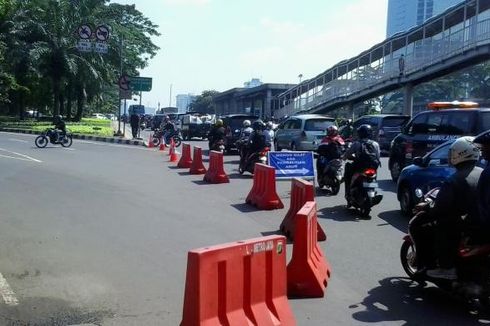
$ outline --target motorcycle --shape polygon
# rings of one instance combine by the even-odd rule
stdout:
[[[267,164],[267,154],[270,150],[270,147],[266,147],[261,150],[261,151],[250,154],[246,157],[240,160],[239,169],[239,173],[242,174],[247,171],[248,172],[252,174],[254,173],[255,163]]]
[[[367,168],[359,172],[353,174],[351,181],[350,193],[348,196],[347,203],[348,207],[353,207],[359,210],[362,217],[366,219],[370,219],[371,208],[380,203],[383,197],[383,196],[377,193],[378,185],[376,181],[377,174],[377,170],[373,168]]]
[[[63,137],[59,132],[59,131],[52,128],[48,128],[50,129],[47,129],[40,135],[35,139],[35,144],[38,148],[42,148],[46,147],[48,143],[55,144],[59,144],[63,146],[64,147],[69,147],[71,146],[73,141],[72,139],[72,135],[68,133],[66,133]]]
[[[427,275],[424,271],[434,268],[436,264],[436,256],[434,250],[435,236],[437,220],[431,213],[440,188],[431,189],[423,198],[421,202],[414,207],[414,216],[409,223],[408,234],[403,239],[400,251],[401,264],[404,270],[412,280],[423,284],[427,281],[434,283],[438,287],[468,299],[473,303],[482,303],[488,305],[490,301],[490,244],[470,244],[471,238],[463,232],[456,261],[457,280],[434,278]]]
[[[341,184],[343,179],[343,167],[342,160],[338,159],[327,161],[327,156],[328,144],[320,144],[316,150],[317,154],[317,164],[318,184],[320,189],[326,187],[332,195],[337,195],[340,189]]]
[[[211,144],[210,149],[210,150],[217,151],[223,153],[224,153],[225,149],[225,144],[224,139],[220,139]]]
[[[160,130],[157,130],[153,133],[152,138],[153,146],[158,147],[163,139],[165,139],[165,144],[170,147],[171,139],[175,140],[174,141],[175,147],[179,147],[182,143],[182,139],[180,135],[180,132],[178,131],[169,132]]]

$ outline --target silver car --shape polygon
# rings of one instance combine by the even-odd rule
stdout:
[[[304,114],[290,117],[281,124],[276,132],[275,139],[275,150],[279,151],[283,149],[306,151],[316,150],[319,142],[326,134],[327,127],[335,124],[335,119],[331,117],[315,114]]]

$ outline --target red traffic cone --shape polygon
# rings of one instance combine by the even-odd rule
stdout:
[[[164,140],[162,138],[159,148],[160,151],[164,151],[166,147],[165,144]]]
[[[177,152],[176,152],[175,148],[171,147],[171,149],[173,148],[172,152],[170,156],[169,162],[177,162],[179,161],[179,157]]]
[[[175,154],[175,143],[172,137],[171,139],[169,153],[168,155],[171,156],[174,152]]]
[[[148,148],[154,148],[153,140],[153,136],[151,133],[149,137]]]

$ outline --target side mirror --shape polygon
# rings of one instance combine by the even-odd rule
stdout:
[[[441,160],[439,159],[432,159],[430,160],[428,165],[431,166],[437,166],[441,165]]]
[[[413,159],[413,163],[418,166],[423,166],[424,164],[424,162],[423,157],[416,157]]]

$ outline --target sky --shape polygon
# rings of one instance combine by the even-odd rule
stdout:
[[[341,61],[355,56],[385,39],[386,30],[387,0],[178,0],[112,0],[122,4],[135,4],[137,9],[157,25],[161,35],[152,39],[160,49],[147,68],[140,72],[140,76],[153,78],[152,92],[143,93],[142,104],[148,107],[170,106],[170,88],[172,93],[171,105],[175,106],[177,94],[200,94],[204,90],[224,91],[236,87],[242,87],[243,83],[253,78],[260,78],[263,83],[298,83],[300,73],[303,81],[319,74]]]

